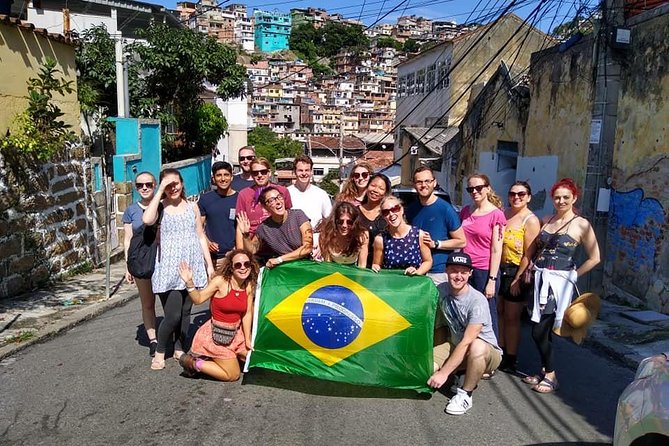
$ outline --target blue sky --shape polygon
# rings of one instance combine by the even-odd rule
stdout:
[[[349,18],[360,18],[367,25],[373,24],[379,17],[396,8],[393,12],[378,23],[394,23],[399,15],[416,15],[438,20],[454,20],[458,23],[484,16],[484,23],[490,21],[490,15],[508,5],[511,1],[489,0],[483,0],[479,2],[475,0],[341,0],[334,1],[316,0],[295,0],[291,1],[269,0],[242,1],[238,0],[231,0],[223,3],[239,3],[246,4],[250,12],[255,8],[270,10],[276,9],[287,12],[292,8],[320,7],[332,13],[337,12]],[[544,8],[549,8],[537,26],[545,31],[573,17],[578,6],[585,3],[593,6],[599,2],[595,0],[585,0],[563,1],[549,0],[544,4]],[[515,9],[516,14],[524,18],[538,5],[539,1],[520,0],[516,3],[524,6]],[[176,8],[177,0],[143,0],[164,5],[170,8]],[[479,8],[473,11],[477,3]]]

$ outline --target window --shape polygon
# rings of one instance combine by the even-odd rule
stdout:
[[[406,80],[406,90],[407,96],[410,96],[415,94],[415,73],[411,73],[407,75]]]
[[[515,170],[517,168],[518,150],[518,142],[501,141],[497,141],[497,154],[498,160],[497,167],[497,171],[500,172],[504,170],[511,169]]]
[[[430,92],[434,88],[435,78],[436,64],[431,64],[433,65],[428,66],[426,73],[425,88],[425,92],[426,94]]]
[[[422,95],[424,91],[425,75],[425,68],[418,70],[416,74],[416,94],[421,95]]]
[[[323,168],[313,168],[313,175],[317,176],[321,176],[325,173]]]
[[[440,89],[447,88],[449,84],[448,72],[449,68],[449,63],[446,61],[439,61],[437,67],[437,88]]]

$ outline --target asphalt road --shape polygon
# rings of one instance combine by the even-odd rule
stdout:
[[[209,444],[318,445],[350,444],[417,445],[451,444],[466,445],[597,445],[611,443],[617,398],[633,377],[633,372],[596,353],[562,340],[557,343],[556,361],[561,390],[551,395],[537,395],[517,378],[499,372],[491,381],[482,383],[474,394],[473,408],[464,416],[451,416],[443,413],[447,398],[439,393],[426,397],[410,392],[358,387],[292,376],[261,370],[254,370],[237,383],[221,383],[203,379],[190,379],[180,376],[181,367],[171,359],[164,371],[151,371],[146,340],[136,341],[141,322],[138,300],[134,300],[45,343],[36,345],[0,362],[0,444],[23,445]],[[525,332],[523,368],[536,363],[538,357]],[[194,308],[194,320],[204,321],[206,306]]]

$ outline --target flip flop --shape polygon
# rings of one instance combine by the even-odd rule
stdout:
[[[540,375],[529,375],[522,378],[523,383],[530,384],[530,385],[535,386],[539,384],[544,378],[544,376]]]
[[[559,386],[557,382],[545,377],[540,382],[532,387],[532,390],[538,393],[545,394],[551,393],[558,390]]]

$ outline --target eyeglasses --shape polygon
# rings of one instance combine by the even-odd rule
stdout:
[[[279,201],[283,201],[284,197],[281,195],[275,195],[277,196],[267,197],[266,196],[264,203],[267,205],[272,205],[276,202]]]
[[[245,261],[243,262],[237,262],[233,263],[233,269],[242,269],[242,268],[246,269],[250,267],[251,266],[251,262],[249,261]]]
[[[401,210],[401,205],[397,204],[396,205],[390,208],[384,209],[381,210],[381,212],[384,217],[388,216],[391,212],[395,214],[400,212]]]
[[[369,176],[369,172],[365,171],[363,172],[354,172],[353,174],[353,178],[356,179],[362,178],[363,179],[367,179]]]
[[[523,198],[528,195],[528,193],[524,191],[517,192],[509,191],[508,196],[511,198],[513,198],[517,196],[519,198]]]
[[[140,190],[144,188],[151,189],[155,188],[154,187],[154,183],[152,182],[140,183],[142,182],[137,182],[135,183],[136,189]]]
[[[261,175],[263,176],[268,174],[269,170],[267,169],[263,169],[261,170],[252,170],[252,175],[255,176]]]
[[[253,155],[249,156],[241,156],[239,157],[239,161],[251,161],[255,159],[255,156]]]
[[[482,185],[466,187],[466,191],[471,194],[472,193],[475,191],[479,193],[485,188],[488,187],[488,184],[483,184],[485,185]]]
[[[342,226],[344,225],[348,226],[352,226],[353,224],[353,220],[351,219],[339,219],[338,221],[337,219],[337,224]]]
[[[414,184],[418,186],[425,185],[423,184],[427,185],[431,184],[434,180],[435,179],[427,179],[429,180],[415,181],[414,180]]]

